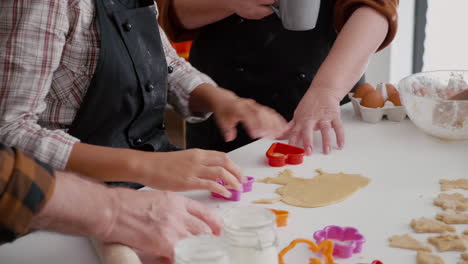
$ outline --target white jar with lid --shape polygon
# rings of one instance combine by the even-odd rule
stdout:
[[[174,249],[175,259],[175,264],[230,264],[228,254],[225,246],[220,238],[210,235],[201,235],[187,238],[182,240],[177,243]]]
[[[274,213],[267,209],[259,207],[237,207],[229,210],[224,216],[224,222],[223,237],[229,252],[231,264],[278,264],[278,242],[276,230],[276,222]]]

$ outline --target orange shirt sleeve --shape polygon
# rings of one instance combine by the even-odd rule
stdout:
[[[164,30],[167,35],[171,41],[175,42],[179,42],[188,41],[195,39],[200,29],[193,30],[189,30],[184,27],[180,21],[173,6],[173,0],[157,0],[157,4],[159,12],[159,16],[158,21],[160,25]]]
[[[367,6],[373,8],[381,14],[386,17],[389,25],[389,29],[387,35],[385,39],[381,45],[378,50],[382,50],[390,44],[394,38],[396,34],[398,26],[398,20],[397,9],[399,4],[399,0],[337,0],[335,5],[333,21],[338,32],[342,29],[346,22],[355,10],[363,6]]]

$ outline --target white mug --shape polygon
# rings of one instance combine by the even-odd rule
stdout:
[[[320,0],[278,0],[279,8],[272,5],[271,7],[277,15],[282,21],[284,28],[295,31],[304,31],[314,29],[316,25],[319,14],[320,8]]]

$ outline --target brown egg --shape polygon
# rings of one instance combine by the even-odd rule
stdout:
[[[355,98],[363,98],[367,93],[371,91],[375,91],[375,88],[369,83],[363,83],[357,87],[353,96]]]
[[[394,85],[392,84],[386,84],[386,89],[388,97],[390,97],[392,94],[397,93],[398,93],[398,91]]]
[[[363,106],[370,108],[379,108],[384,106],[384,99],[382,95],[378,91],[374,90],[367,93],[362,99],[360,104]]]
[[[395,106],[401,106],[402,104],[401,105],[401,100],[398,92],[394,93],[393,93],[388,96],[388,101],[392,102]]]

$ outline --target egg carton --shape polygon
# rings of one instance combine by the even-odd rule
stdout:
[[[378,108],[371,108],[365,107],[360,104],[362,98],[353,98],[354,93],[349,93],[348,96],[352,103],[356,116],[364,121],[368,123],[373,123],[371,124],[377,123],[382,120],[384,116],[391,121],[400,122],[406,118],[406,111],[404,106],[395,106],[389,102],[385,103],[384,107]]]

